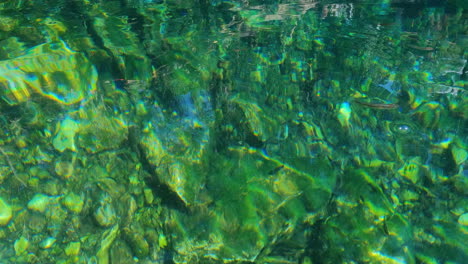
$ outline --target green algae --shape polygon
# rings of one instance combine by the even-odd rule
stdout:
[[[170,263],[377,263],[460,262],[466,258],[464,215],[468,212],[462,201],[467,189],[466,100],[466,11],[458,1],[448,1],[445,7],[393,1],[339,3],[278,1],[241,3],[226,1],[197,2],[135,1],[73,1],[46,8],[48,1],[32,2],[14,1],[0,3],[0,44],[1,88],[0,148],[1,182],[0,195],[12,210],[0,231],[3,241],[0,254],[7,263],[45,262],[64,263],[129,263],[146,261]],[[40,194],[50,202],[39,208],[32,202]],[[416,6],[421,10],[418,17],[410,15]]]

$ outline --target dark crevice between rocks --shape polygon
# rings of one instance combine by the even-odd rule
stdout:
[[[160,197],[162,205],[166,206],[169,208],[177,210],[181,212],[187,213],[189,212],[188,208],[182,199],[178,196],[176,192],[172,191],[169,186],[160,181],[156,171],[157,166],[151,164],[146,156],[145,152],[143,148],[139,142],[139,138],[136,126],[129,129],[129,143],[132,147],[133,150],[136,151],[143,168],[151,177],[144,178],[146,185],[151,188],[155,197]]]

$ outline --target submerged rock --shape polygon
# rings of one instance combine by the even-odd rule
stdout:
[[[65,250],[65,254],[68,256],[77,256],[80,252],[81,244],[78,240],[78,242],[71,242],[66,246]]]
[[[27,206],[29,208],[28,209],[39,212],[44,213],[49,205],[51,201],[52,198],[46,195],[42,194],[36,194],[29,202]]]
[[[84,202],[82,198],[76,194],[72,192],[71,192],[67,194],[62,201],[62,204],[69,210],[73,212],[78,214],[82,211],[84,204]]]
[[[10,60],[0,61],[0,84],[2,87],[3,98],[11,105],[28,101],[31,97],[35,93],[64,105],[68,105],[78,103],[83,100],[96,89],[97,73],[94,67],[82,53],[75,52],[68,47],[66,43],[61,41],[38,45],[30,49],[23,55]]]
[[[30,244],[29,240],[23,236],[20,237],[20,238],[15,241],[14,246],[15,252],[17,256],[21,255],[26,252]]]
[[[12,209],[9,204],[4,201],[4,199],[0,197],[0,226],[4,226],[7,225],[12,217]]]
[[[146,158],[151,165],[155,168],[155,172],[161,182],[169,187],[180,199],[187,206],[197,204],[197,195],[203,184],[204,176],[198,171],[197,167],[201,164],[203,155],[206,151],[210,137],[210,128],[214,118],[210,101],[208,96],[205,92],[185,94],[176,98],[174,106],[170,107],[174,110],[169,115],[167,110],[157,105],[154,106],[150,121],[144,131],[145,133],[140,140],[140,144],[145,152]]]
[[[72,151],[76,151],[75,138],[76,133],[78,132],[80,127],[78,122],[68,117],[61,122],[57,124],[57,130],[56,135],[53,140],[53,145],[56,150],[63,152],[67,149]]]
[[[460,225],[467,226],[468,226],[468,213],[465,213],[461,215],[460,216],[458,220],[458,222]]]

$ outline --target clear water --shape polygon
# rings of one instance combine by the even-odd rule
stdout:
[[[468,100],[466,88],[468,35],[467,4],[460,0],[430,1],[385,0],[381,1],[119,1],[0,1],[0,141],[0,258],[2,263],[454,263],[467,262],[468,215],[467,134]]]

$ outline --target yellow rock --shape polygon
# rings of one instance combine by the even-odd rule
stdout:
[[[461,215],[460,216],[458,220],[458,222],[460,225],[467,226],[468,226],[468,213],[465,213]]]
[[[27,206],[29,208],[28,209],[39,212],[44,213],[46,210],[51,201],[52,198],[46,195],[42,194],[36,194],[29,202]]]
[[[84,204],[83,198],[82,200],[81,197],[74,193],[70,193],[66,195],[62,201],[62,204],[69,210],[75,213],[79,213],[82,211]]]
[[[167,247],[168,244],[167,239],[164,234],[160,233],[162,234],[159,234],[158,240],[158,244],[160,248],[164,248]]]
[[[29,240],[23,236],[20,237],[20,238],[15,241],[14,246],[15,252],[17,256],[18,256],[26,252],[26,251],[29,246]]]
[[[75,136],[79,129],[79,123],[68,117],[67,117],[57,126],[57,130],[56,135],[53,140],[53,145],[55,149],[61,152],[65,151],[67,149],[74,151],[76,151],[75,140]]]
[[[71,242],[66,246],[65,250],[65,254],[68,256],[76,256],[78,255],[80,251],[81,243],[79,242]]]
[[[0,85],[3,89],[2,93],[3,97],[8,103],[12,105],[27,101],[34,94],[38,94],[62,104],[67,105],[74,104],[80,102],[88,95],[96,89],[97,79],[97,72],[94,67],[83,54],[73,51],[62,40],[50,43],[42,44],[29,49],[24,55],[8,60],[0,61]]]
[[[420,176],[420,171],[419,164],[413,161],[409,161],[411,162],[406,163],[403,167],[398,170],[398,173],[402,176],[406,178],[412,182],[415,183],[419,180]]]
[[[0,197],[0,226],[4,226],[7,225],[12,217],[12,210],[10,206]]]

